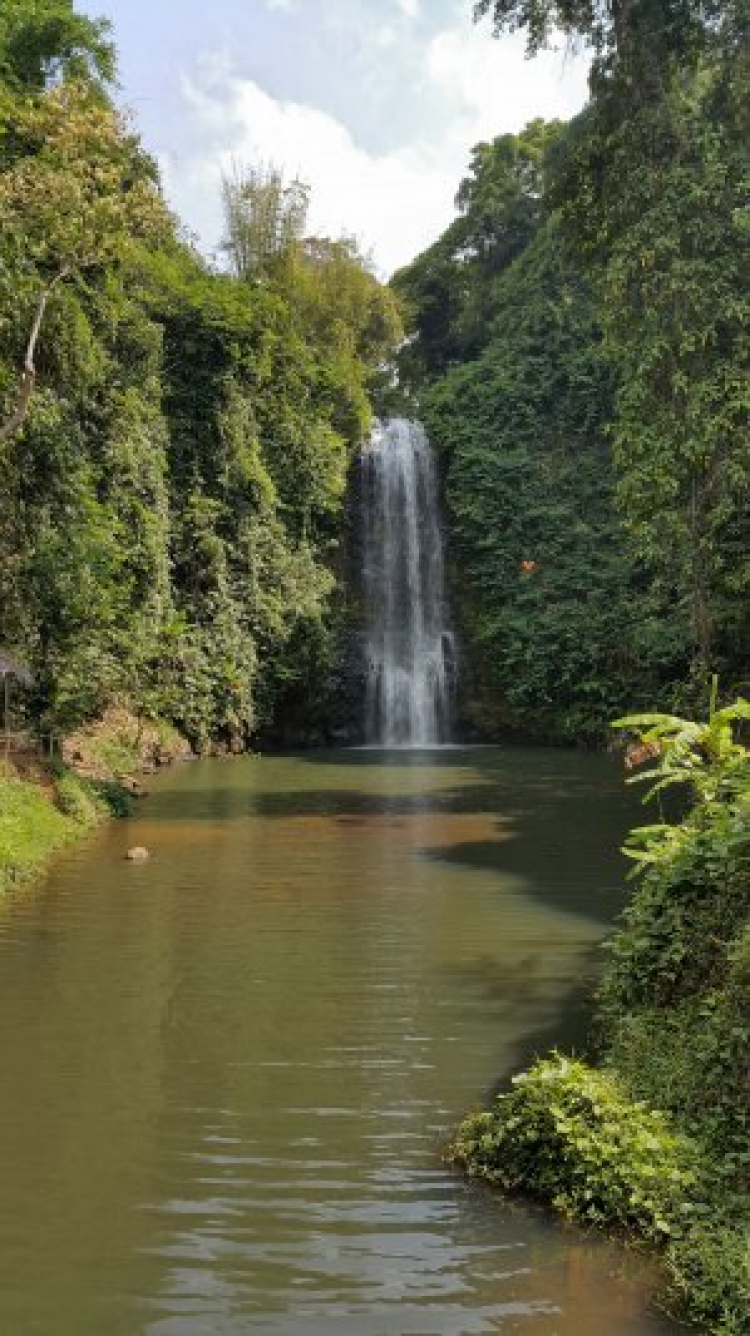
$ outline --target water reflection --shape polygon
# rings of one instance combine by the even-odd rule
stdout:
[[[440,1155],[448,1130],[518,1059],[580,1021],[572,999],[594,969],[603,921],[616,902],[621,870],[614,850],[625,822],[619,776],[600,758],[482,751],[375,760],[365,753],[201,764],[166,775],[132,823],[113,827],[64,859],[45,886],[0,907],[0,1058],[6,1082],[0,1118],[0,1330],[82,1336],[110,1333],[361,1333],[365,1336],[489,1332],[650,1336],[673,1330],[647,1310],[648,1281],[638,1260],[468,1184],[442,1168]],[[132,842],[150,846],[153,861],[133,868],[121,856]],[[493,849],[492,857],[466,857],[476,847]]]

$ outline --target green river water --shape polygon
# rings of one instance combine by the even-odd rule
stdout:
[[[441,1149],[459,1116],[484,1102],[495,1083],[533,1052],[580,1037],[583,993],[598,967],[599,943],[621,902],[623,869],[616,851],[631,812],[617,767],[606,758],[530,749],[447,750],[421,754],[358,751],[195,763],[161,775],[131,821],[114,824],[60,858],[46,882],[0,903],[0,1333],[4,1336],[184,1336],[300,1333],[315,1336],[461,1336],[495,1332],[550,1336],[663,1336],[677,1329],[648,1306],[653,1279],[637,1256],[566,1227],[534,1207],[507,1202],[441,1166]],[[153,852],[143,867],[125,862],[125,849],[138,842]]]

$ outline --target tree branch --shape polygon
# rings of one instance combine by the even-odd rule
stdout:
[[[36,370],[35,357],[43,323],[49,301],[56,287],[69,276],[70,270],[66,265],[55,276],[42,293],[40,297],[25,354],[22,376],[15,407],[9,418],[0,425],[0,441],[8,440],[24,423],[36,383]]]

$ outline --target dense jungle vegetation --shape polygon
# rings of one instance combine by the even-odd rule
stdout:
[[[750,18],[746,0],[707,6],[646,0],[629,6],[504,1],[478,5],[479,16],[492,11],[496,30],[525,28],[532,53],[561,33],[594,49],[590,104],[569,126],[532,122],[523,132],[478,145],[457,197],[458,217],[439,240],[393,279],[407,305],[410,337],[401,355],[402,380],[442,454],[456,578],[456,601],[474,666],[474,721],[564,739],[602,738],[612,716],[634,706],[705,707],[709,671],[718,671],[726,694],[747,687],[750,608],[750,352],[749,348]]]
[[[580,1057],[552,1053],[518,1075],[489,1110],[469,1116],[460,1127],[450,1154],[457,1163],[509,1191],[533,1193],[576,1220],[643,1239],[663,1253],[674,1307],[694,1320],[698,1330],[722,1336],[743,1336],[750,1316],[750,1216],[748,1211],[750,1114],[750,821],[750,763],[745,745],[736,740],[736,727],[750,718],[749,702],[717,709],[715,694],[709,716],[703,724],[660,714],[618,721],[642,735],[632,757],[635,764],[650,763],[635,778],[648,784],[650,799],[677,785],[686,814],[680,823],[658,822],[634,830],[627,848],[639,875],[631,901],[611,942],[597,1001],[599,1066],[588,1066]]]
[[[510,1191],[531,1192],[580,1221],[640,1236],[663,1251],[673,1302],[704,1331],[739,1336],[750,1323],[750,1228],[748,1222],[750,771],[746,741],[750,707],[744,699],[721,709],[716,694],[746,690],[749,642],[750,308],[750,12],[745,0],[727,3],[572,5],[554,0],[480,0],[476,17],[491,14],[497,32],[523,28],[533,53],[561,32],[594,48],[590,105],[570,126],[535,123],[478,147],[457,199],[459,215],[443,237],[393,280],[410,310],[411,336],[401,355],[403,379],[441,450],[454,549],[455,584],[469,644],[478,647],[475,711],[498,701],[500,722],[561,738],[599,737],[617,712],[638,707],[618,723],[640,736],[628,759],[655,799],[677,785],[682,820],[637,828],[627,848],[640,874],[631,901],[613,940],[597,1002],[598,1067],[555,1052],[518,1075],[488,1110],[466,1119],[450,1152],[456,1163]],[[709,715],[703,723],[643,708],[705,705],[712,672]]]
[[[35,724],[65,736],[118,707],[137,728],[107,761],[108,773],[128,775],[147,745],[154,758],[186,736],[195,749],[241,749],[288,711],[324,712],[342,613],[340,556],[348,466],[370,423],[374,396],[422,416],[440,453],[452,550],[454,601],[468,661],[465,724],[493,738],[502,727],[552,739],[602,741],[614,716],[656,707],[703,712],[713,674],[727,700],[747,689],[750,646],[750,8],[747,0],[478,1],[498,31],[524,29],[532,53],[562,35],[592,47],[591,102],[570,125],[539,122],[476,147],[450,228],[384,289],[350,240],[307,236],[307,188],[270,167],[241,165],[224,181],[225,267],[218,271],[196,252],[163,202],[156,167],[114,102],[115,58],[107,25],[76,14],[71,0],[3,0],[0,36],[0,647],[31,667]],[[455,1159],[509,1189],[531,1190],[582,1220],[633,1231],[664,1248],[675,1288],[705,1331],[746,1332],[749,888],[747,704],[721,709],[713,693],[705,724],[666,714],[623,721],[643,737],[633,761],[651,760],[654,791],[678,782],[689,795],[682,824],[647,826],[630,847],[643,874],[612,949],[599,1000],[600,1068],[554,1054],[458,1132]],[[102,787],[60,773],[53,808],[34,785],[3,783],[1,886],[98,816]],[[398,386],[388,369],[398,347]]]
[[[240,748],[276,716],[301,679],[311,700],[328,672],[332,642],[336,555],[348,463],[371,420],[370,393],[401,334],[397,301],[374,277],[352,241],[306,236],[307,190],[270,167],[240,166],[224,185],[226,269],[217,273],[186,241],[162,200],[156,168],[112,100],[116,62],[107,26],[75,14],[71,0],[8,0],[0,15],[0,565],[0,644],[30,666],[36,683],[33,707],[42,729],[64,734],[119,700],[144,716],[171,719],[198,749],[213,745]]]

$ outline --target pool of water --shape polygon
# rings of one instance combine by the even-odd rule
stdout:
[[[306,1334],[313,1336],[463,1336],[490,1332],[576,1336],[663,1336],[678,1329],[649,1308],[654,1279],[638,1256],[566,1227],[536,1208],[503,1200],[442,1166],[441,1152],[458,1117],[485,1102],[496,1083],[537,1050],[581,1040],[584,994],[599,965],[601,939],[622,900],[622,866],[616,850],[631,813],[618,769],[606,758],[540,750],[483,748],[418,754],[357,751],[195,763],[161,775],[131,821],[116,823],[60,858],[44,884],[0,902],[0,1332],[58,1336]],[[123,853],[137,842],[153,852],[145,865],[129,865]]]

